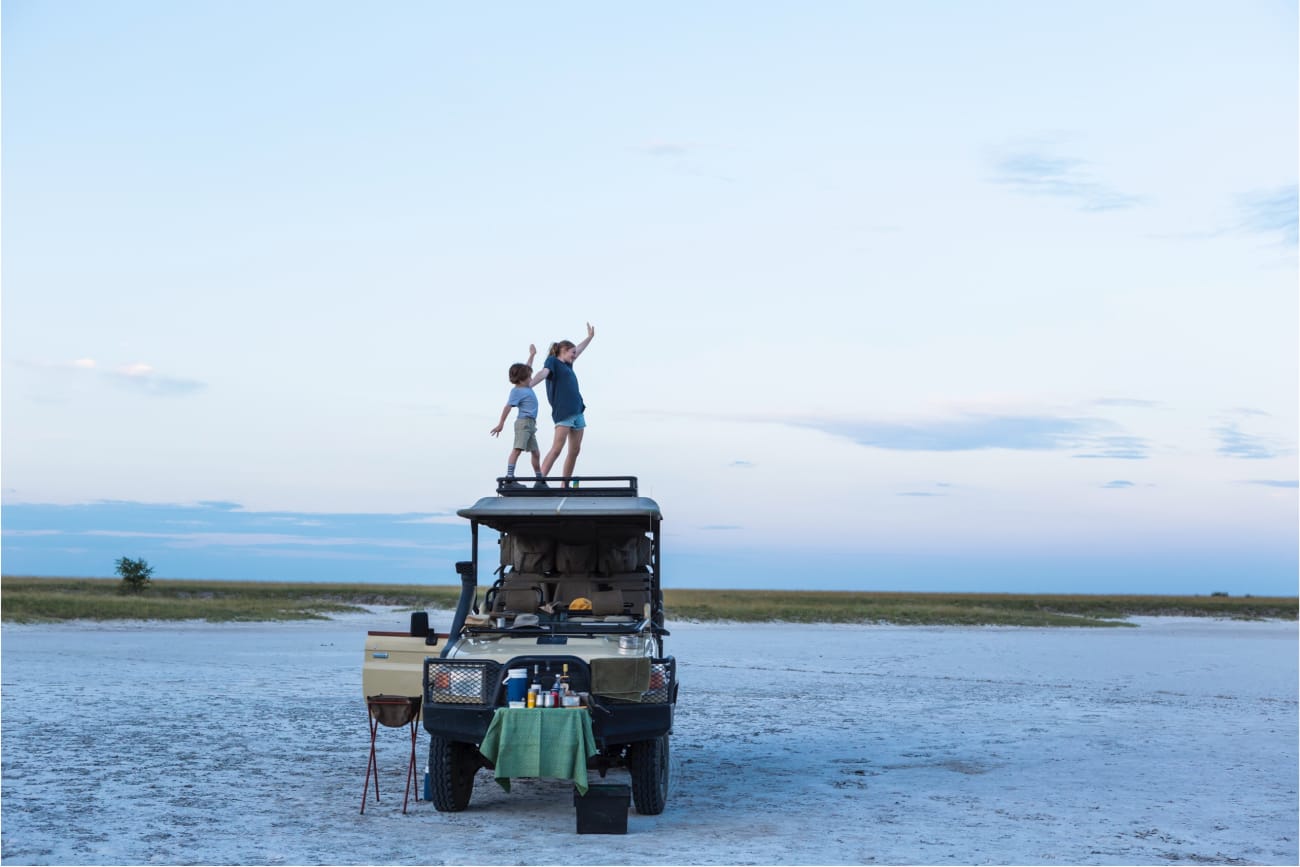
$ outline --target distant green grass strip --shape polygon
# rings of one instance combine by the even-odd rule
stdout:
[[[47,622],[77,619],[96,620],[203,620],[213,622],[244,622],[325,619],[332,614],[361,610],[366,605],[391,605],[415,609],[455,607],[459,588],[399,585],[154,580],[141,594],[123,593],[118,579],[9,577],[0,578],[0,617],[9,622]]]
[[[1299,603],[1295,597],[1252,597],[1058,594],[1020,594],[702,590],[665,590],[665,606],[670,619],[852,623],[886,623],[915,625],[1102,626],[1130,626],[1122,618],[1137,616],[1195,616],[1240,619],[1296,619]]]
[[[1139,616],[1186,616],[1253,620],[1268,619],[1297,620],[1298,600],[1294,597],[863,592],[760,590],[708,590],[666,589],[665,609],[669,620],[758,622],[887,623],[905,625],[1128,626],[1124,618]],[[8,577],[0,578],[0,616],[7,622],[144,619],[149,620],[264,621],[319,619],[373,605],[390,605],[413,610],[454,608],[460,588],[449,586],[156,580],[141,594],[122,593],[118,579]]]

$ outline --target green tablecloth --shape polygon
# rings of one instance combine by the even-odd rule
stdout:
[[[586,708],[497,708],[479,751],[495,765],[495,778],[506,791],[510,791],[510,777],[571,779],[580,793],[585,795],[588,787],[587,759],[597,753],[589,712]]]

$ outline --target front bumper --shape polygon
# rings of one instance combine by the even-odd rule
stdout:
[[[506,666],[491,660],[431,659],[425,661],[423,708],[423,725],[427,732],[458,742],[481,744],[497,707],[505,706],[501,675]],[[655,738],[671,732],[678,687],[675,658],[652,659],[652,687],[639,702],[613,700],[594,695],[591,711],[593,733],[601,749]],[[585,663],[576,658],[570,661],[574,679],[580,687],[590,682]]]

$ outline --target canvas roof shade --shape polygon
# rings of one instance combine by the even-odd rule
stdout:
[[[540,527],[590,523],[604,526],[615,525],[635,526],[647,530],[658,524],[662,517],[657,502],[647,497],[549,497],[525,498],[487,497],[479,500],[474,506],[458,510],[457,514],[499,531],[517,530],[522,526]]]

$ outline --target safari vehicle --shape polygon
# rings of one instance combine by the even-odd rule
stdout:
[[[398,686],[380,683],[382,666],[412,671],[415,656],[422,657],[422,721],[430,737],[428,772],[433,803],[438,811],[461,811],[469,805],[477,769],[492,766],[479,750],[496,709],[507,705],[505,683],[508,670],[522,668],[549,684],[566,666],[572,691],[586,694],[598,751],[587,764],[603,776],[611,767],[628,769],[634,806],[640,814],[660,814],[665,806],[669,781],[669,740],[677,694],[676,661],[664,651],[665,630],[660,565],[660,508],[654,500],[638,496],[636,476],[588,477],[546,480],[546,488],[499,478],[496,494],[457,512],[470,521],[472,560],[456,563],[462,589],[449,632],[436,657],[438,634],[412,637],[373,632],[367,640],[368,691],[394,691]],[[489,565],[478,562],[480,529],[498,533],[499,562]],[[480,598],[480,572],[488,572],[487,588]],[[383,662],[371,663],[382,652]]]

